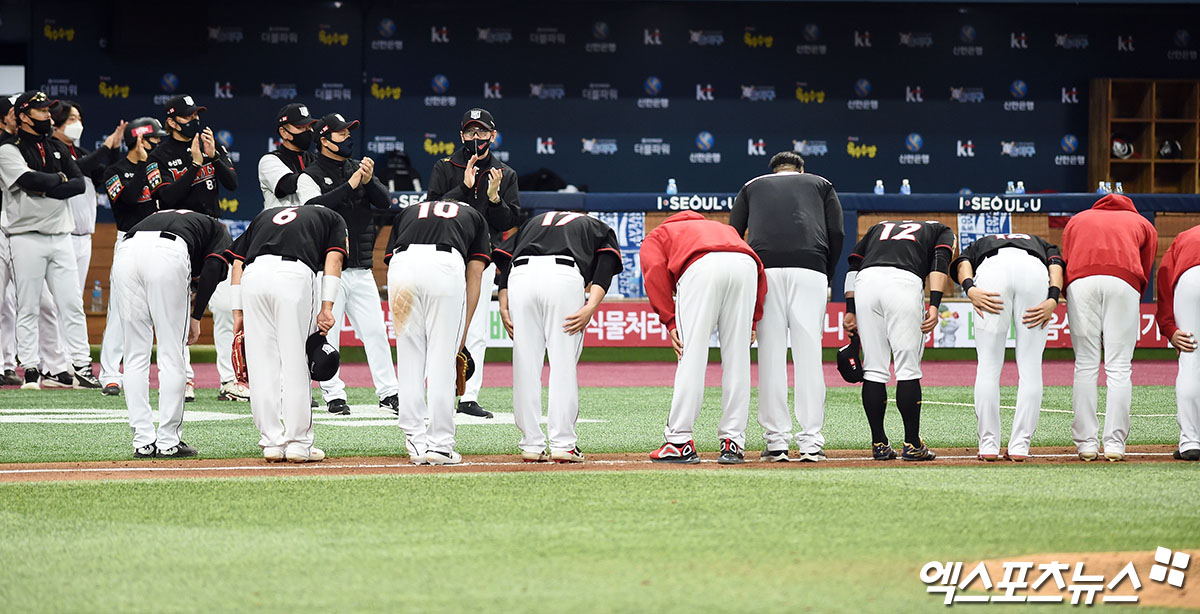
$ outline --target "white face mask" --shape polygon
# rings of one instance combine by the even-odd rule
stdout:
[[[70,139],[75,142],[79,141],[83,131],[83,127],[82,122],[75,122],[64,127],[63,130],[64,134]]]

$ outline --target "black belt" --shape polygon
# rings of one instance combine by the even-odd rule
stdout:
[[[563,257],[555,257],[555,263],[559,265],[574,267],[575,263],[572,259]],[[528,256],[522,257],[514,261],[513,266],[521,266],[529,263]]]
[[[437,251],[451,253],[456,250],[453,246],[446,244],[437,244],[434,246]],[[421,244],[410,244],[394,249],[392,254],[397,254],[417,245],[423,245]]]
[[[283,261],[294,262],[298,261],[298,258],[293,256],[280,256],[281,260]]]
[[[181,238],[179,236],[167,231],[160,231],[158,235],[162,238],[170,240],[176,240]],[[127,239],[132,237],[136,235],[140,231],[131,231],[126,234],[125,238]],[[145,230],[140,232],[146,232]]]

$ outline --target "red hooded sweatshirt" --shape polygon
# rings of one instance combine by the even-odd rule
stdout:
[[[706,219],[698,213],[688,211],[671,216],[645,238],[640,249],[640,257],[646,291],[651,304],[668,330],[676,329],[675,293],[678,281],[688,267],[699,258],[711,252],[733,252],[746,254],[753,258],[758,266],[757,296],[753,318],[755,323],[761,319],[767,286],[763,265],[756,254],[730,225]]]
[[[1175,321],[1173,301],[1175,287],[1180,277],[1191,268],[1200,266],[1200,226],[1196,226],[1177,235],[1164,255],[1156,280],[1158,293],[1156,318],[1161,334],[1168,339],[1178,330]],[[1194,333],[1199,331],[1187,331]]]
[[[1076,280],[1090,276],[1103,275],[1117,277],[1128,283],[1140,293],[1144,292],[1153,269],[1158,239],[1155,227],[1138,213],[1132,201],[1122,194],[1108,194],[1095,203],[1091,209],[1072,216],[1064,231],[1062,252],[1067,264],[1066,273],[1067,287]]]

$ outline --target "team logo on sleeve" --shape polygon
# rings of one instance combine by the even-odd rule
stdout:
[[[161,173],[157,162],[153,162],[147,165],[147,181],[151,190],[157,188],[162,182]]]
[[[106,191],[109,199],[115,201],[123,189],[123,185],[118,175],[114,175],[106,181]]]

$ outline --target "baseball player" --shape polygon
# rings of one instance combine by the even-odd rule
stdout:
[[[170,136],[150,153],[145,167],[147,184],[160,209],[184,208],[200,212],[216,218],[220,217],[219,197],[220,187],[230,190],[237,190],[237,176],[225,148],[215,142],[212,129],[203,125],[200,115],[206,108],[196,104],[191,96],[183,95],[170,98],[164,105],[165,127]],[[229,302],[229,280],[220,283],[210,302],[213,319],[214,343],[217,355],[217,367],[221,384],[218,400],[245,401],[249,399],[247,388],[236,380],[231,362],[232,342],[232,313]],[[185,400],[194,400],[194,386],[189,378]],[[200,160],[194,159],[192,144],[198,142],[201,148]]]
[[[49,288],[66,334],[64,342],[69,349],[75,378],[79,386],[100,388],[92,370],[81,291],[69,234],[75,224],[65,200],[82,192],[86,181],[63,144],[48,137],[51,131],[49,108],[52,102],[43,92],[31,91],[21,95],[14,103],[21,129],[19,135],[0,146],[0,188],[4,193],[4,212],[0,225],[9,238],[13,278],[16,284],[18,313],[17,326],[18,354],[25,372],[25,386],[36,385],[40,378],[37,368],[39,340],[38,320],[43,288]]]
[[[247,369],[253,382],[250,404],[254,421],[261,434],[260,444],[266,461],[313,462],[324,460],[325,452],[313,446],[313,425],[310,404],[310,373],[307,363],[307,341],[314,329],[326,334],[333,325],[332,307],[339,290],[341,266],[348,249],[346,223],[339,214],[321,205],[267,209],[257,215],[227,253],[234,259],[232,271],[232,297],[235,333],[244,331]]]
[[[857,244],[849,257],[849,271],[845,284],[847,304],[844,325],[847,332],[857,332],[862,344],[864,376],[862,395],[864,409],[870,426],[875,460],[889,460],[897,458],[884,429],[884,417],[887,403],[886,384],[890,376],[888,364],[894,360],[897,381],[896,403],[904,423],[905,439],[901,457],[907,461],[930,461],[937,456],[920,437],[921,385],[921,362],[925,337],[937,324],[938,312],[955,244],[955,234],[945,225],[935,221],[919,222],[905,220],[881,222],[871,227]],[[924,304],[924,282],[927,276],[931,288],[929,307]]]
[[[316,163],[316,156],[309,151],[314,139],[313,125],[319,120],[311,115],[306,105],[295,102],[282,108],[277,115],[277,129],[280,139],[280,147],[262,156],[258,165],[259,186],[264,198],[264,209],[285,206],[296,206],[304,204],[297,195],[297,184],[305,169]]]
[[[156,211],[157,206],[145,181],[145,164],[150,150],[164,138],[168,136],[157,119],[142,117],[127,123],[123,138],[128,150],[125,156],[103,171],[102,184],[110,201],[117,228],[117,238],[114,249],[119,248],[126,234],[138,223]],[[105,328],[102,341],[100,381],[105,395],[114,396],[119,395],[121,378],[120,367],[124,352],[123,329],[117,301],[113,299],[114,285],[110,280],[110,294]]]
[[[492,245],[499,245],[503,239],[502,234],[516,225],[521,208],[516,171],[490,153],[498,134],[496,123],[491,113],[481,107],[466,110],[460,121],[460,138],[463,144],[453,155],[438,160],[433,167],[427,196],[428,200],[454,199],[473,207],[485,216],[489,224]],[[491,418],[492,414],[478,404],[478,394],[482,383],[484,362],[489,334],[491,299],[496,271],[493,265],[484,270],[477,310],[481,316],[472,320],[473,324],[467,335],[466,347],[475,359],[476,369],[467,384],[458,406],[458,412],[477,417]]]
[[[457,465],[463,459],[455,449],[455,357],[462,347],[466,329],[475,312],[483,269],[489,264],[491,251],[487,223],[481,213],[456,201],[426,201],[403,209],[395,218],[388,244],[388,291],[396,334],[397,376],[399,384],[399,426],[405,434],[408,453],[413,464]]]
[[[548,352],[550,367],[548,422],[550,460],[560,463],[583,463],[584,457],[577,445],[576,425],[579,409],[577,365],[583,344],[583,332],[605,296],[614,276],[623,269],[617,236],[609,226],[597,218],[579,212],[553,211],[531,217],[497,249],[500,313],[505,326],[513,340],[513,390],[515,423],[523,434],[519,445],[525,462],[545,462],[547,439],[540,426],[542,407],[541,379],[543,358]]]
[[[126,351],[124,383],[135,457],[189,457],[197,455],[197,450],[181,440],[185,382],[184,347],[198,340],[201,319],[216,285],[228,274],[229,267],[225,254],[231,243],[228,229],[214,218],[188,210],[165,210],[146,217],[129,230],[115,252],[111,277],[123,326]],[[149,379],[150,357],[156,337],[159,372],[159,426],[156,434],[149,402]],[[195,299],[189,303],[192,282],[195,286]]]
[[[974,399],[978,423],[978,459],[990,462],[998,459],[1000,452],[1000,377],[1011,320],[1020,313],[1020,325],[1015,325],[1016,355],[1019,379],[1016,409],[1006,457],[1011,461],[1020,462],[1028,459],[1031,439],[1037,426],[1043,396],[1042,377],[1042,359],[1047,337],[1046,326],[1053,316],[1063,287],[1064,264],[1058,247],[1037,236],[1016,233],[984,236],[967,247],[951,265],[951,275],[972,302],[977,318],[973,324],[978,360]]]
[[[731,210],[730,223],[762,259],[769,287],[758,327],[759,401],[758,419],[763,428],[766,448],[761,457],[771,461],[787,461],[792,425],[787,396],[787,350],[790,335],[793,356],[795,416],[802,429],[795,435],[800,461],[813,462],[824,460],[822,429],[825,411],[825,384],[821,364],[827,292],[844,240],[842,209],[834,186],[824,177],[804,172],[804,158],[789,150],[772,156],[769,166],[773,173],[752,179],[741,188]]]
[[[373,273],[373,252],[378,231],[374,219],[374,209],[389,209],[390,196],[380,180],[374,176],[374,162],[369,157],[359,161],[351,159],[353,143],[350,131],[358,126],[358,120],[349,121],[337,113],[324,116],[315,129],[321,151],[314,164],[308,165],[297,181],[297,200],[310,204],[321,204],[337,212],[344,218],[352,240],[341,278],[341,289],[333,308],[334,324],[326,340],[335,348],[339,347],[342,322],[346,314],[363,344],[381,407],[394,413],[398,411],[396,374],[377,287]],[[330,413],[350,414],[344,383],[336,373],[330,380],[320,383]]]
[[[670,216],[644,239],[640,251],[645,287],[651,304],[669,333],[678,361],[671,408],[664,434],[665,444],[649,456],[653,462],[699,463],[693,438],[693,426],[701,408],[709,338],[716,327],[722,351],[722,418],[718,427],[721,451],[717,462],[724,464],[742,463],[750,393],[750,348],[755,324],[762,316],[768,283],[760,259],[733,228],[689,211]]]
[[[1097,381],[1102,347],[1107,378],[1106,416],[1103,437],[1103,450],[1106,459],[1113,462],[1123,461],[1130,423],[1132,354],[1138,338],[1140,315],[1139,301],[1152,273],[1158,238],[1154,226],[1138,213],[1132,201],[1123,194],[1109,194],[1097,201],[1092,208],[1072,217],[1063,232],[1063,255],[1066,261],[1066,291],[1068,302],[1068,320],[1075,357],[1072,436],[1082,461],[1098,459],[1100,448],[1099,423],[1096,416],[1098,401]]]
[[[1156,317],[1160,332],[1180,352],[1178,373],[1176,383],[1177,417],[1181,432],[1179,446],[1173,455],[1176,460],[1200,461],[1200,359],[1196,354],[1197,344],[1195,331],[1200,329],[1200,225],[1178,234],[1164,255],[1157,277],[1158,301]]]

